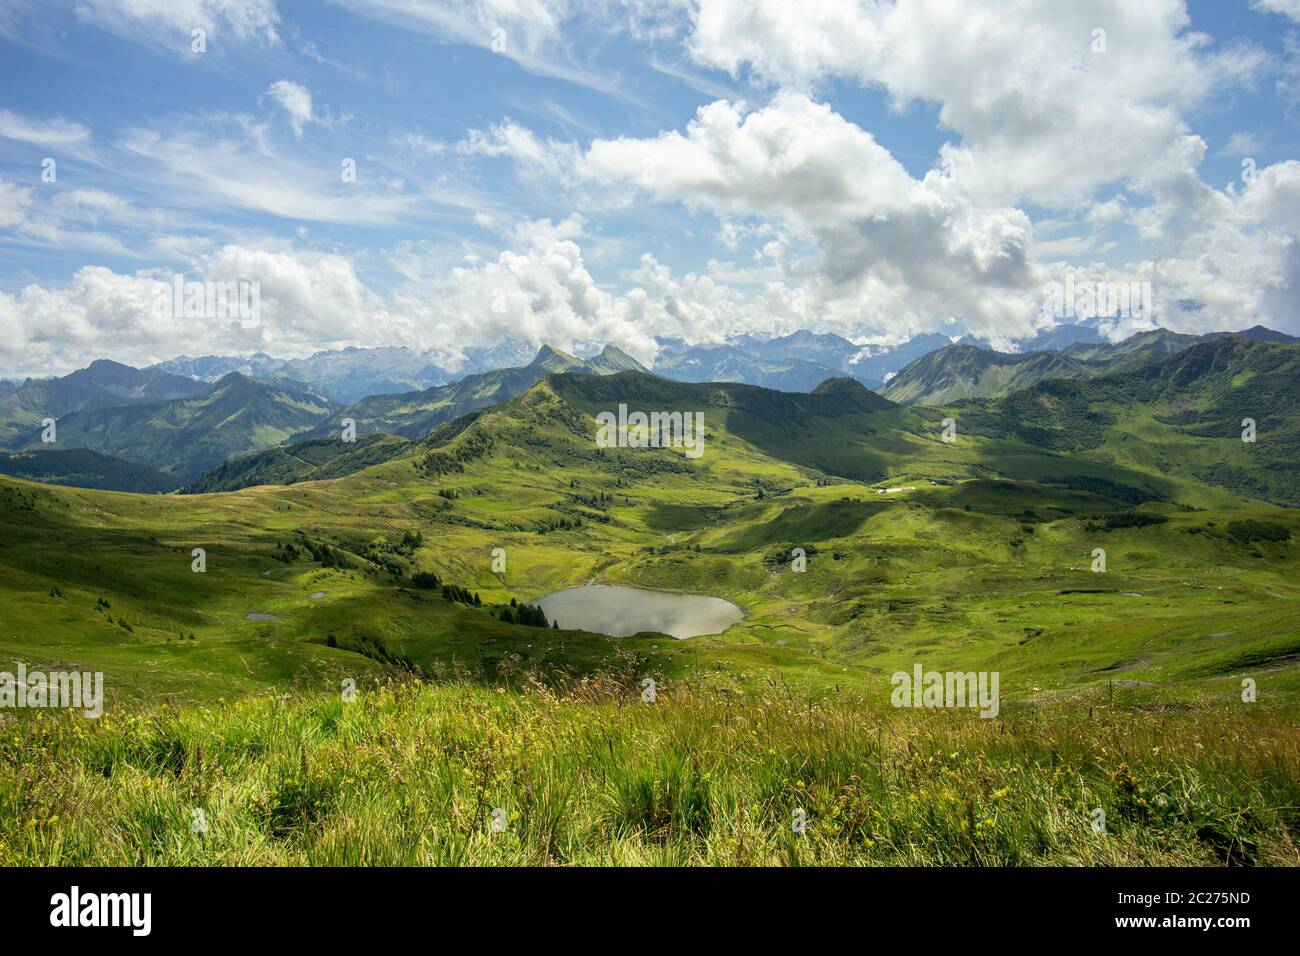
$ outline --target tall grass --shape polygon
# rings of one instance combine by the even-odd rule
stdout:
[[[1247,705],[1154,713],[1065,703],[1038,708],[1008,707],[992,721],[964,712],[891,710],[856,699],[802,699],[777,686],[745,691],[719,684],[660,686],[657,703],[642,703],[634,683],[604,674],[555,688],[493,689],[466,680],[436,685],[377,683],[350,703],[324,697],[250,699],[216,706],[110,713],[98,720],[28,712],[0,723],[0,863],[8,865],[475,865],[479,864],[864,865],[1296,865],[1300,805],[1300,733],[1291,714]],[[1095,809],[1105,812],[1105,833],[1093,830]],[[504,830],[493,832],[493,810],[504,810]],[[795,830],[795,810],[803,810],[807,828]]]

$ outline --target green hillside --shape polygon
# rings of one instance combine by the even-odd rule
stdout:
[[[58,450],[42,448],[12,454],[0,452],[0,473],[38,482],[76,487],[148,493],[160,493],[174,490],[180,485],[176,479],[148,466],[113,458],[85,449]]]
[[[1300,459],[1300,346],[1228,337],[1205,342],[1134,371],[1085,381],[1049,381],[994,401],[965,403],[949,410],[964,431],[976,436],[1020,440],[1074,457],[1195,481],[1244,497],[1292,507],[1300,506],[1300,478],[1291,464]],[[1258,433],[1253,444],[1242,441],[1244,419],[1254,419]]]
[[[971,398],[1001,398],[1051,379],[1083,379],[1135,371],[1164,360],[1195,345],[1219,341],[1228,336],[1219,333],[1197,336],[1160,329],[1136,334],[1120,342],[1077,343],[1059,351],[1043,351],[1013,354],[997,352],[967,344],[951,345],[926,354],[903,368],[880,391],[886,398],[904,404],[941,406]],[[1300,339],[1259,326],[1230,335],[1248,341],[1296,344]]]
[[[391,459],[409,451],[409,442],[403,438],[374,433],[349,443],[339,439],[318,439],[281,445],[233,458],[199,477],[184,489],[186,493],[206,493],[232,490],[263,484],[292,484],[303,481],[342,477]]]
[[[43,418],[50,417],[57,419],[71,412],[131,405],[150,404],[202,395],[212,387],[204,383],[156,369],[137,369],[107,360],[100,360],[65,376],[46,379],[29,379],[13,389],[0,393],[0,445],[8,445],[39,427]]]
[[[57,446],[61,449],[83,448],[147,465],[183,481],[193,479],[235,455],[283,442],[328,415],[336,406],[325,400],[276,382],[250,379],[232,372],[199,397],[147,405],[136,405],[72,412],[57,420]],[[41,447],[39,430],[26,435],[21,448]]]
[[[13,604],[14,654],[88,660],[118,671],[120,693],[156,685],[188,698],[209,699],[231,688],[309,680],[317,670],[361,664],[354,649],[379,646],[428,672],[457,663],[491,676],[507,658],[542,667],[596,667],[616,648],[647,654],[652,641],[566,633],[557,642],[501,622],[488,609],[447,602],[411,585],[418,570],[479,593],[487,605],[525,601],[588,579],[720,596],[741,605],[746,619],[724,634],[663,649],[669,671],[704,658],[728,667],[759,666],[809,681],[879,686],[881,675],[923,654],[963,667],[997,662],[1012,696],[1069,693],[1112,677],[1118,660],[1127,678],[1161,683],[1221,679],[1239,659],[1284,660],[1294,651],[1284,635],[1295,623],[1295,517],[1199,484],[1101,462],[1069,467],[1069,459],[1015,440],[970,436],[952,445],[907,431],[913,416],[853,383],[833,383],[814,395],[775,393],[749,386],[672,383],[637,373],[553,376],[510,402],[440,430],[399,456],[342,479],[217,494],[153,499],[9,483],[6,488],[2,592]],[[618,400],[653,408],[704,409],[707,451],[696,461],[673,449],[597,448],[593,411]],[[1280,542],[1236,533],[1243,520],[1285,530]],[[1113,553],[1104,587],[1087,566],[1098,545]],[[511,556],[507,574],[492,574],[489,552],[499,546]],[[808,572],[788,572],[793,547],[809,551]],[[207,573],[190,572],[193,547],[208,549]],[[1203,504],[1191,511],[1178,499],[1195,487]],[[1148,490],[1147,504],[1134,511],[1133,489]],[[872,486],[844,472],[880,474]],[[1212,653],[1197,635],[1216,634]],[[818,446],[837,448],[819,464]],[[891,484],[915,490],[881,494]]]
[[[1064,354],[1070,358],[1087,363],[1100,363],[1117,372],[1132,371],[1154,361],[1158,361],[1204,341],[1203,337],[1162,329],[1137,333],[1118,343],[1080,343],[1064,349]]]
[[[898,373],[880,392],[886,397],[899,403],[940,405],[975,397],[994,397],[1014,392],[1051,378],[1087,378],[1102,371],[1100,364],[1092,366],[1058,352],[1036,352],[1023,355],[999,353],[969,345],[959,344],[940,349],[912,362]]]
[[[608,346],[590,361],[544,345],[529,366],[502,369],[467,376],[455,382],[416,392],[371,396],[339,410],[327,420],[304,432],[299,438],[339,437],[345,418],[354,421],[358,435],[380,433],[416,438],[453,419],[507,400],[527,390],[548,374],[570,372],[605,375],[628,370],[645,371],[644,367],[617,348]]]
[[[25,718],[0,728],[0,745],[60,752],[57,787],[85,798],[61,823],[7,825],[54,805],[5,764],[0,774],[0,862],[363,862],[535,862],[770,862],[987,863],[1294,862],[1295,773],[1294,724],[1300,681],[1300,515],[1137,460],[1110,461],[1091,447],[1066,455],[1067,419],[1036,446],[1020,433],[997,434],[999,403],[957,405],[958,441],[942,442],[935,410],[900,408],[846,379],[827,382],[813,394],[783,394],[745,385],[692,385],[626,373],[550,375],[511,401],[450,422],[415,442],[307,443],[300,458],[323,469],[369,449],[390,458],[343,477],[198,495],[150,497],[0,480],[0,666],[104,671],[109,715],[86,737],[76,716],[57,717],[53,736]],[[511,623],[510,607],[588,581],[725,597],[745,616],[719,635],[680,640],[650,633],[624,638]],[[1138,398],[1116,422],[1157,421],[1150,409],[1180,394],[1228,397],[1247,360],[1257,404],[1290,386],[1294,347],[1229,341],[1192,349],[1134,382],[1041,383],[1043,404],[1064,388],[1107,387]],[[891,709],[891,674],[914,668],[998,672],[1001,717]],[[618,406],[704,414],[705,452],[693,460],[675,448],[598,447],[595,414]],[[200,781],[221,836],[198,846],[165,838],[193,801],[179,781]],[[465,815],[503,805],[519,840],[480,843]],[[1101,845],[1070,821],[1096,804],[1114,813],[1116,838]],[[792,847],[773,822],[807,806],[816,837]],[[449,784],[485,772],[489,750],[516,783]],[[1215,423],[1195,417],[1150,427],[1170,436]],[[428,807],[400,840],[385,838],[410,807]],[[643,679],[658,682],[662,710],[640,703]],[[1159,818],[1143,815],[1135,795],[1169,802]],[[356,681],[363,704],[340,703],[344,681]],[[1258,705],[1241,703],[1243,677],[1258,683]],[[432,724],[438,753],[411,750]],[[979,411],[990,425],[978,435],[967,420]],[[972,818],[990,842],[971,843]],[[153,806],[143,837],[132,827]]]

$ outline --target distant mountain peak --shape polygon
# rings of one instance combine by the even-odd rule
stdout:
[[[648,372],[649,370],[632,356],[615,346],[607,344],[597,355],[588,360],[587,364],[591,369],[599,374],[608,374],[623,371],[631,371]]]
[[[870,390],[858,380],[851,377],[844,376],[828,378],[811,390],[811,394],[823,395],[830,394],[850,394],[865,393],[870,394]]]
[[[1257,324],[1249,328],[1232,334],[1245,338],[1260,341],[1266,341],[1286,343],[1300,343],[1300,338],[1274,330],[1260,324]]]
[[[552,371],[560,371],[582,367],[584,363],[575,356],[544,343],[529,366],[542,366]]]

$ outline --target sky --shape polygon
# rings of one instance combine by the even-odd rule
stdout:
[[[268,353],[285,358],[354,345],[432,350],[453,368],[467,348],[512,339],[572,348],[612,342],[649,364],[665,337],[707,344],[741,333],[836,332],[866,346],[892,345],[924,332],[977,335],[1005,348],[1062,319],[1045,290],[1068,281],[1150,288],[1150,306],[1101,322],[1114,339],[1156,325],[1191,332],[1266,326],[1300,334],[1300,58],[1300,0],[531,0],[0,0],[0,376],[61,374],[101,357],[141,366],[180,355]],[[180,276],[184,282],[255,282],[260,304],[256,323],[157,308],[157,293]]]

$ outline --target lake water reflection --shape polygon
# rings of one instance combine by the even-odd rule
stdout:
[[[554,593],[535,602],[545,613],[548,619],[558,621],[560,628],[580,629],[620,637],[646,631],[657,631],[679,639],[719,633],[743,618],[743,611],[734,604],[716,597],[652,591],[620,586],[588,584]]]

